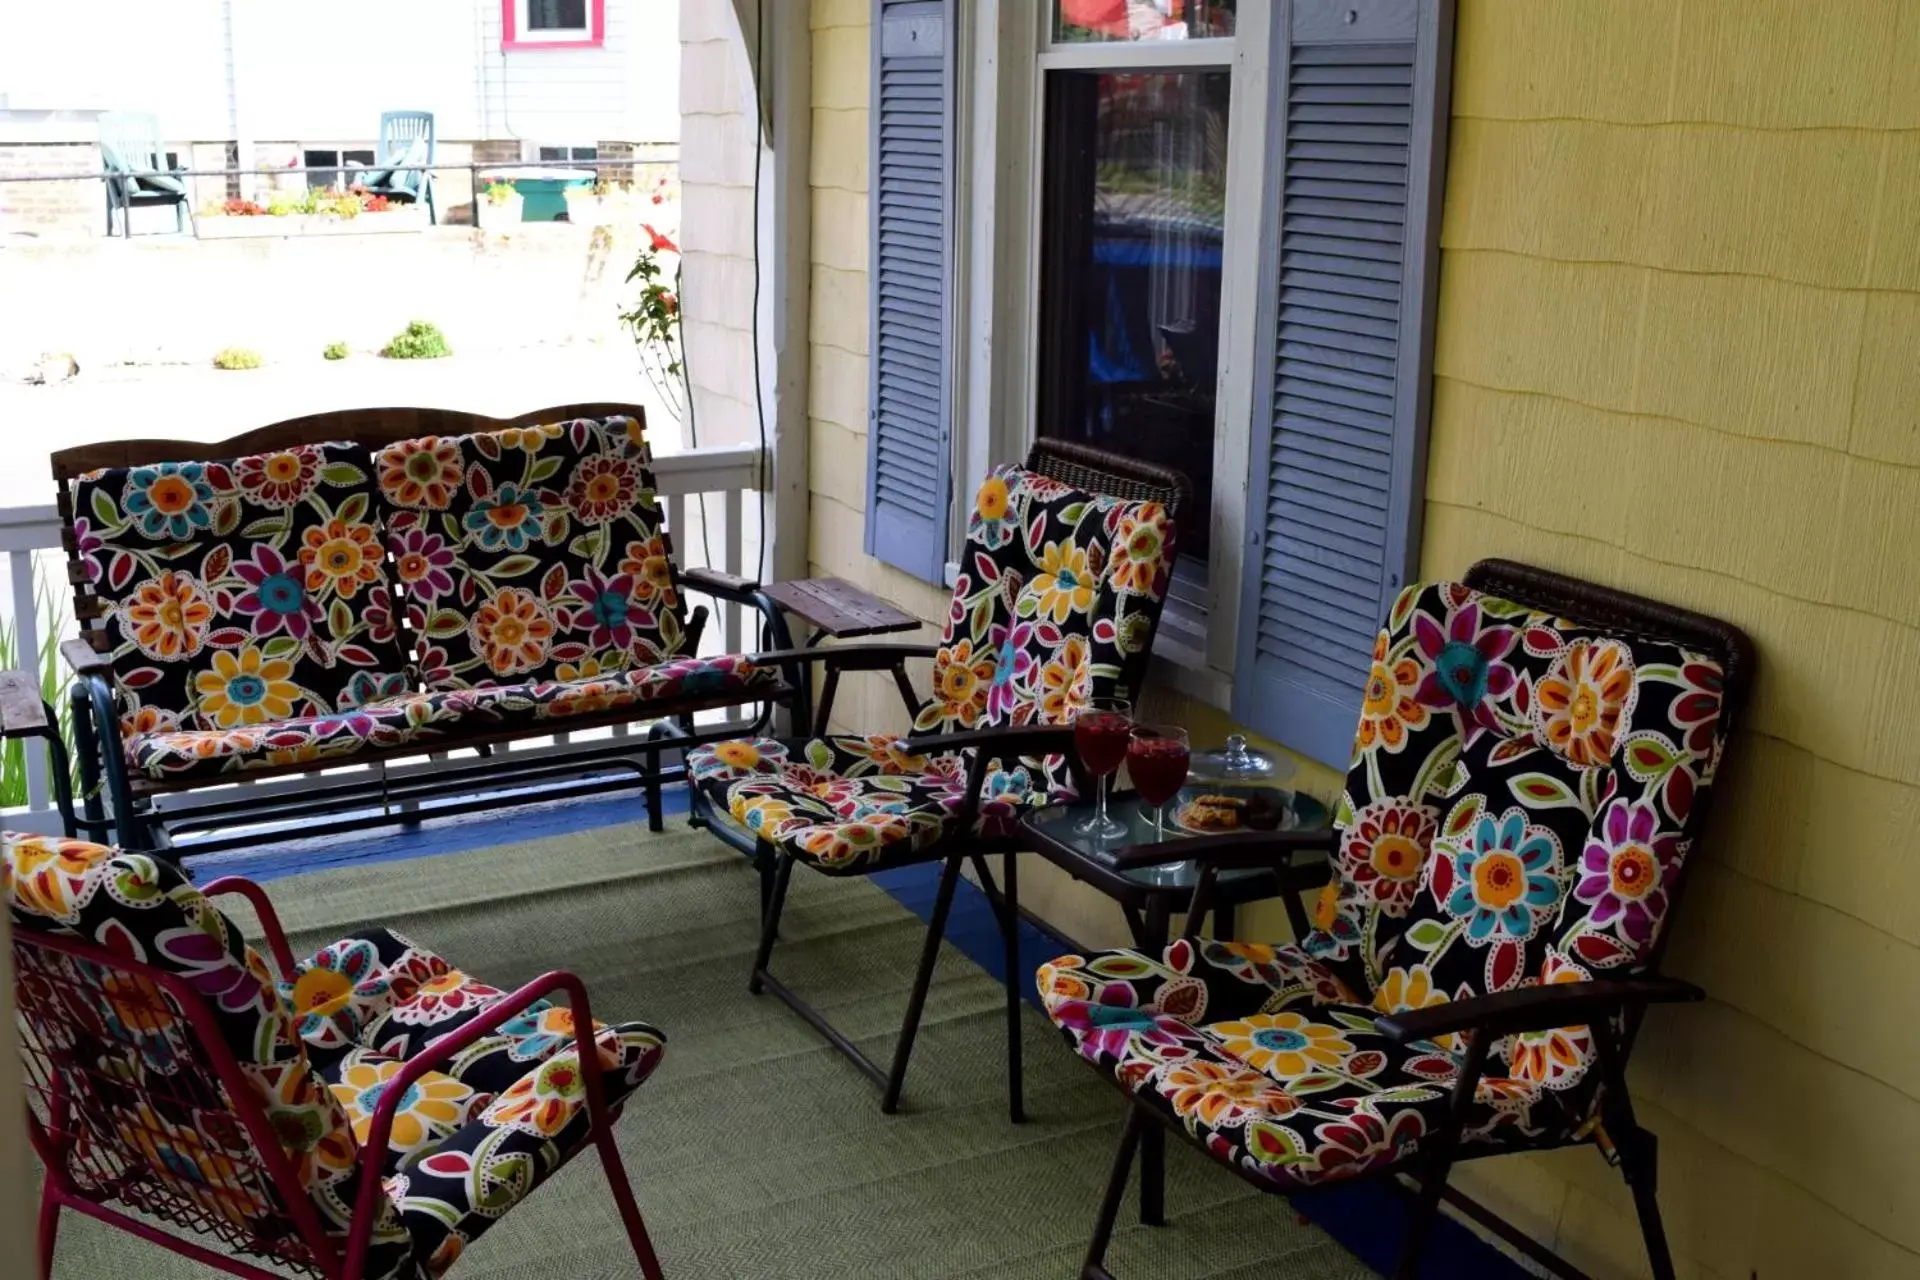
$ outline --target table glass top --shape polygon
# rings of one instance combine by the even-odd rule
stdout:
[[[1025,826],[1056,844],[1069,848],[1081,856],[1111,868],[1115,854],[1128,846],[1155,842],[1154,811],[1135,794],[1123,793],[1110,800],[1110,817],[1127,825],[1126,836],[1101,841],[1073,829],[1095,813],[1093,801],[1041,808],[1025,819]],[[1197,879],[1197,867],[1191,860],[1118,872],[1128,878],[1153,887],[1191,887]],[[1296,792],[1290,794],[1285,830],[1324,828],[1330,823],[1327,805],[1311,796]],[[1258,869],[1221,870],[1218,880],[1225,882],[1266,874]],[[1296,867],[1326,862],[1326,852],[1317,850],[1296,854]],[[1191,838],[1193,834],[1179,829],[1171,821],[1174,805],[1168,805],[1167,842]]]

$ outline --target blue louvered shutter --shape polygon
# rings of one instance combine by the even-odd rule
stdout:
[[[1395,595],[1416,567],[1423,487],[1453,13],[1452,0],[1282,0],[1275,12],[1259,339],[1263,371],[1253,427],[1243,611],[1235,685],[1235,719],[1315,759],[1343,766],[1349,757],[1375,636]]]
[[[872,40],[873,64],[871,179],[871,378],[865,551],[869,554],[928,581],[943,582],[947,554],[952,386],[954,107],[955,0],[876,0]]]

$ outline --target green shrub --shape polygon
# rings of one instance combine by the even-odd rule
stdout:
[[[414,321],[409,323],[404,331],[393,338],[379,353],[383,357],[397,359],[423,359],[445,357],[452,354],[443,334],[434,324],[422,321]]]
[[[245,370],[258,368],[262,363],[262,358],[258,352],[250,349],[238,347],[228,347],[214,355],[213,362],[216,368],[224,370]]]
[[[327,345],[323,351],[323,356],[326,360],[335,361],[347,358],[349,354],[349,346],[344,342],[335,342]]]

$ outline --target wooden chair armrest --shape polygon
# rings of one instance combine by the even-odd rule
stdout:
[[[1376,1020],[1376,1028],[1393,1042],[1403,1044],[1462,1032],[1483,1031],[1487,1037],[1592,1023],[1622,1011],[1656,1003],[1698,1002],[1706,998],[1703,989],[1681,980],[1657,976],[1647,976],[1535,985],[1389,1015]]]
[[[749,596],[759,590],[761,583],[749,578],[706,567],[696,567],[678,570],[681,582],[698,589],[727,596]]]
[[[784,649],[749,655],[749,660],[757,665],[772,665],[818,663],[847,670],[886,670],[907,659],[936,657],[938,646],[928,644],[872,643],[868,644],[842,644]]]
[[[80,675],[110,675],[112,668],[110,657],[93,649],[86,639],[77,637],[61,641],[59,648],[63,659],[74,673]]]
[[[0,671],[0,736],[11,738],[47,734],[50,724],[37,676],[27,670]]]

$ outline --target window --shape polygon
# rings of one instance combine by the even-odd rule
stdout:
[[[537,146],[535,159],[542,162],[590,162],[597,159],[597,146],[543,146]]]
[[[1036,434],[1072,438],[1180,468],[1195,481],[1195,507],[1180,518],[1180,557],[1155,649],[1174,688],[1232,712],[1234,719],[1320,760],[1345,763],[1378,622],[1417,562],[1453,2],[1393,0],[1045,0],[1031,24],[979,22],[973,47],[998,50],[964,75],[972,150],[959,159],[960,274],[952,492],[963,499],[985,465],[1019,458]]]
[[[605,0],[502,0],[502,49],[523,49],[597,47],[605,42]]]
[[[1181,520],[1180,553],[1204,579],[1210,539],[1226,185],[1230,74],[1215,70],[1132,72],[1061,70],[1047,76],[1041,242],[1041,310],[1037,420],[1040,435],[1066,438],[1180,469],[1193,481],[1195,506]]]
[[[374,150],[303,149],[301,164],[309,170],[306,177],[308,187],[341,187],[347,185],[356,173],[373,167],[375,159]]]
[[[1177,40],[1234,36],[1236,0],[1059,0],[1054,17],[1053,38],[1058,43],[1145,40]]]

